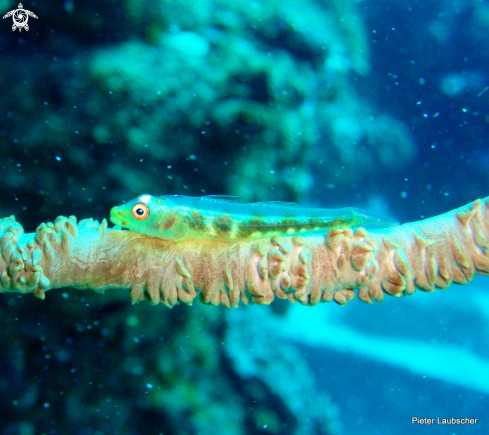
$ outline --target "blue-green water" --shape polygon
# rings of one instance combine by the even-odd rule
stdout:
[[[246,201],[294,201],[308,206],[334,208],[352,205],[402,221],[414,221],[450,210],[489,194],[489,5],[482,1],[244,1],[204,0],[199,2],[154,0],[24,2],[23,7],[38,17],[28,16],[29,30],[17,26],[12,15],[0,21],[0,217],[14,215],[28,232],[61,214],[107,219],[111,207],[142,194],[238,195]],[[66,289],[48,292],[45,302],[28,295],[0,295],[0,435],[63,434],[452,434],[487,433],[489,302],[485,277],[472,284],[404,299],[391,298],[371,307],[356,300],[344,308],[326,304],[313,308],[276,304],[227,312],[197,304],[194,307],[131,306],[128,294],[109,291],[106,296]],[[478,418],[477,425],[437,425],[437,418]],[[21,6],[0,0],[0,16]],[[413,417],[436,419],[431,425],[412,424]],[[23,25],[26,17],[19,11],[16,22]]]

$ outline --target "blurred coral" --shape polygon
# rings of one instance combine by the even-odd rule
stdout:
[[[44,56],[5,59],[0,84],[6,93],[0,101],[0,111],[6,114],[0,134],[11,145],[8,155],[15,160],[27,153],[30,158],[21,176],[12,168],[7,182],[21,194],[29,196],[32,204],[43,207],[38,191],[47,192],[61,205],[69,200],[62,188],[69,176],[70,191],[83,201],[109,204],[148,191],[156,193],[223,192],[240,195],[245,199],[305,199],[317,180],[311,168],[318,156],[327,158],[329,167],[337,167],[348,163],[353,170],[343,172],[336,185],[345,187],[373,169],[374,159],[388,172],[393,156],[400,152],[406,162],[413,155],[414,147],[410,133],[400,122],[371,108],[368,101],[357,96],[349,80],[350,73],[366,74],[369,69],[369,52],[361,17],[354,2],[332,1],[322,6],[312,2],[271,0],[256,3],[210,0],[193,5],[184,1],[128,1],[122,10],[112,1],[67,5],[57,14],[43,5],[38,14],[58,30],[54,37],[40,41]],[[105,36],[98,40],[89,35],[95,32]],[[20,78],[23,82],[18,86],[7,86]],[[34,71],[29,66],[33,61],[39,65]]]

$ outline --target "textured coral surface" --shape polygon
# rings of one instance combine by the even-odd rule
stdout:
[[[413,294],[417,288],[428,292],[449,287],[452,283],[466,284],[472,280],[475,273],[489,274],[489,198],[440,216],[387,229],[369,232],[362,228],[354,230],[347,228],[330,230],[322,237],[314,236],[262,239],[254,241],[233,243],[211,240],[191,240],[177,243],[131,231],[107,229],[107,223],[86,219],[77,224],[75,217],[58,217],[53,223],[41,224],[34,233],[26,234],[13,217],[0,220],[0,247],[2,254],[0,281],[3,290],[24,293],[31,292],[44,300],[46,290],[68,286],[82,289],[89,288],[99,291],[115,288],[130,289],[133,303],[146,298],[154,304],[162,303],[170,307],[182,302],[191,306],[197,294],[203,303],[234,308],[241,302],[246,303],[268,304],[276,297],[311,306],[333,300],[342,306],[353,298],[357,288],[361,300],[370,303],[374,300],[382,301],[385,293],[397,296]]]

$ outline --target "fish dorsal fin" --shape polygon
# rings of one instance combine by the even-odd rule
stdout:
[[[303,207],[297,203],[292,202],[276,201],[262,201],[264,202],[260,202],[250,203],[253,204],[259,204],[264,206],[279,207]]]
[[[268,201],[252,202],[246,203],[242,198],[238,196],[224,195],[209,195],[207,196],[199,197],[202,199],[206,199],[231,202],[240,203],[259,206],[257,205],[268,207],[266,206],[277,207],[300,207],[302,206],[294,202],[274,201]]]
[[[244,202],[241,198],[237,196],[227,195],[209,195],[205,196],[199,197],[196,198],[205,199],[222,201],[237,202],[242,203]]]

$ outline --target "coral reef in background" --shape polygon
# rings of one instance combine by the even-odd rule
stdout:
[[[80,197],[110,204],[151,189],[175,193],[227,192],[251,200],[279,199],[302,200],[307,199],[317,179],[310,166],[317,160],[326,160],[330,169],[347,165],[350,169],[334,176],[334,184],[344,188],[372,170],[371,162],[376,159],[387,172],[392,165],[391,155],[400,155],[407,162],[414,154],[414,145],[409,131],[388,115],[380,113],[366,100],[358,97],[351,83],[350,74],[366,74],[369,69],[369,44],[355,2],[331,1],[321,5],[311,2],[269,0],[256,3],[209,0],[193,5],[184,1],[126,1],[123,8],[111,1],[64,5],[58,13],[46,6],[39,5],[39,26],[50,25],[56,30],[52,38],[38,41],[43,52],[34,57],[5,57],[0,83],[6,95],[0,100],[0,112],[5,113],[0,137],[11,145],[7,155],[15,162],[29,156],[20,173],[15,164],[7,168],[6,186],[32,198],[32,204],[41,205],[42,198],[33,194],[37,190],[57,197],[61,207],[68,199],[55,172],[50,170],[58,157],[60,170],[68,177],[70,190]],[[7,85],[19,79],[23,82],[17,87]],[[39,66],[34,70],[29,67],[34,61]]]
[[[65,433],[76,427],[76,433],[132,434],[151,433],[179,434],[210,433],[218,427],[230,435],[257,433],[257,424],[271,423],[269,434],[295,434],[297,425],[293,408],[281,402],[276,393],[263,379],[262,374],[257,372],[253,382],[244,383],[239,372],[233,368],[230,357],[223,361],[224,319],[217,310],[209,310],[202,306],[193,307],[194,315],[190,316],[183,307],[175,307],[171,316],[145,303],[134,307],[124,302],[116,291],[104,295],[62,292],[52,297],[50,303],[32,301],[26,304],[16,296],[6,297],[1,305],[2,331],[0,342],[2,349],[0,389],[10,393],[0,395],[1,434]],[[315,409],[301,409],[302,425],[313,421]],[[315,389],[307,383],[302,390],[306,396],[314,395]],[[16,311],[17,320],[10,317],[11,311]],[[323,431],[316,434],[336,433]]]
[[[294,433],[301,435],[342,433],[339,411],[330,397],[318,390],[314,375],[309,369],[302,352],[288,342],[278,339],[278,331],[274,330],[276,323],[271,322],[272,318],[284,322],[280,313],[274,313],[273,307],[248,310],[234,310],[226,313],[225,353],[232,367],[246,382],[242,395],[261,405],[253,410],[256,427],[263,427],[266,422],[268,432],[280,433],[280,426],[286,416],[276,412],[285,408],[280,402],[281,400],[294,418],[288,423],[294,426]],[[277,402],[273,407],[276,415],[270,415],[270,410],[262,406],[263,388],[272,392]],[[283,382],[295,378],[300,378],[301,382]]]

